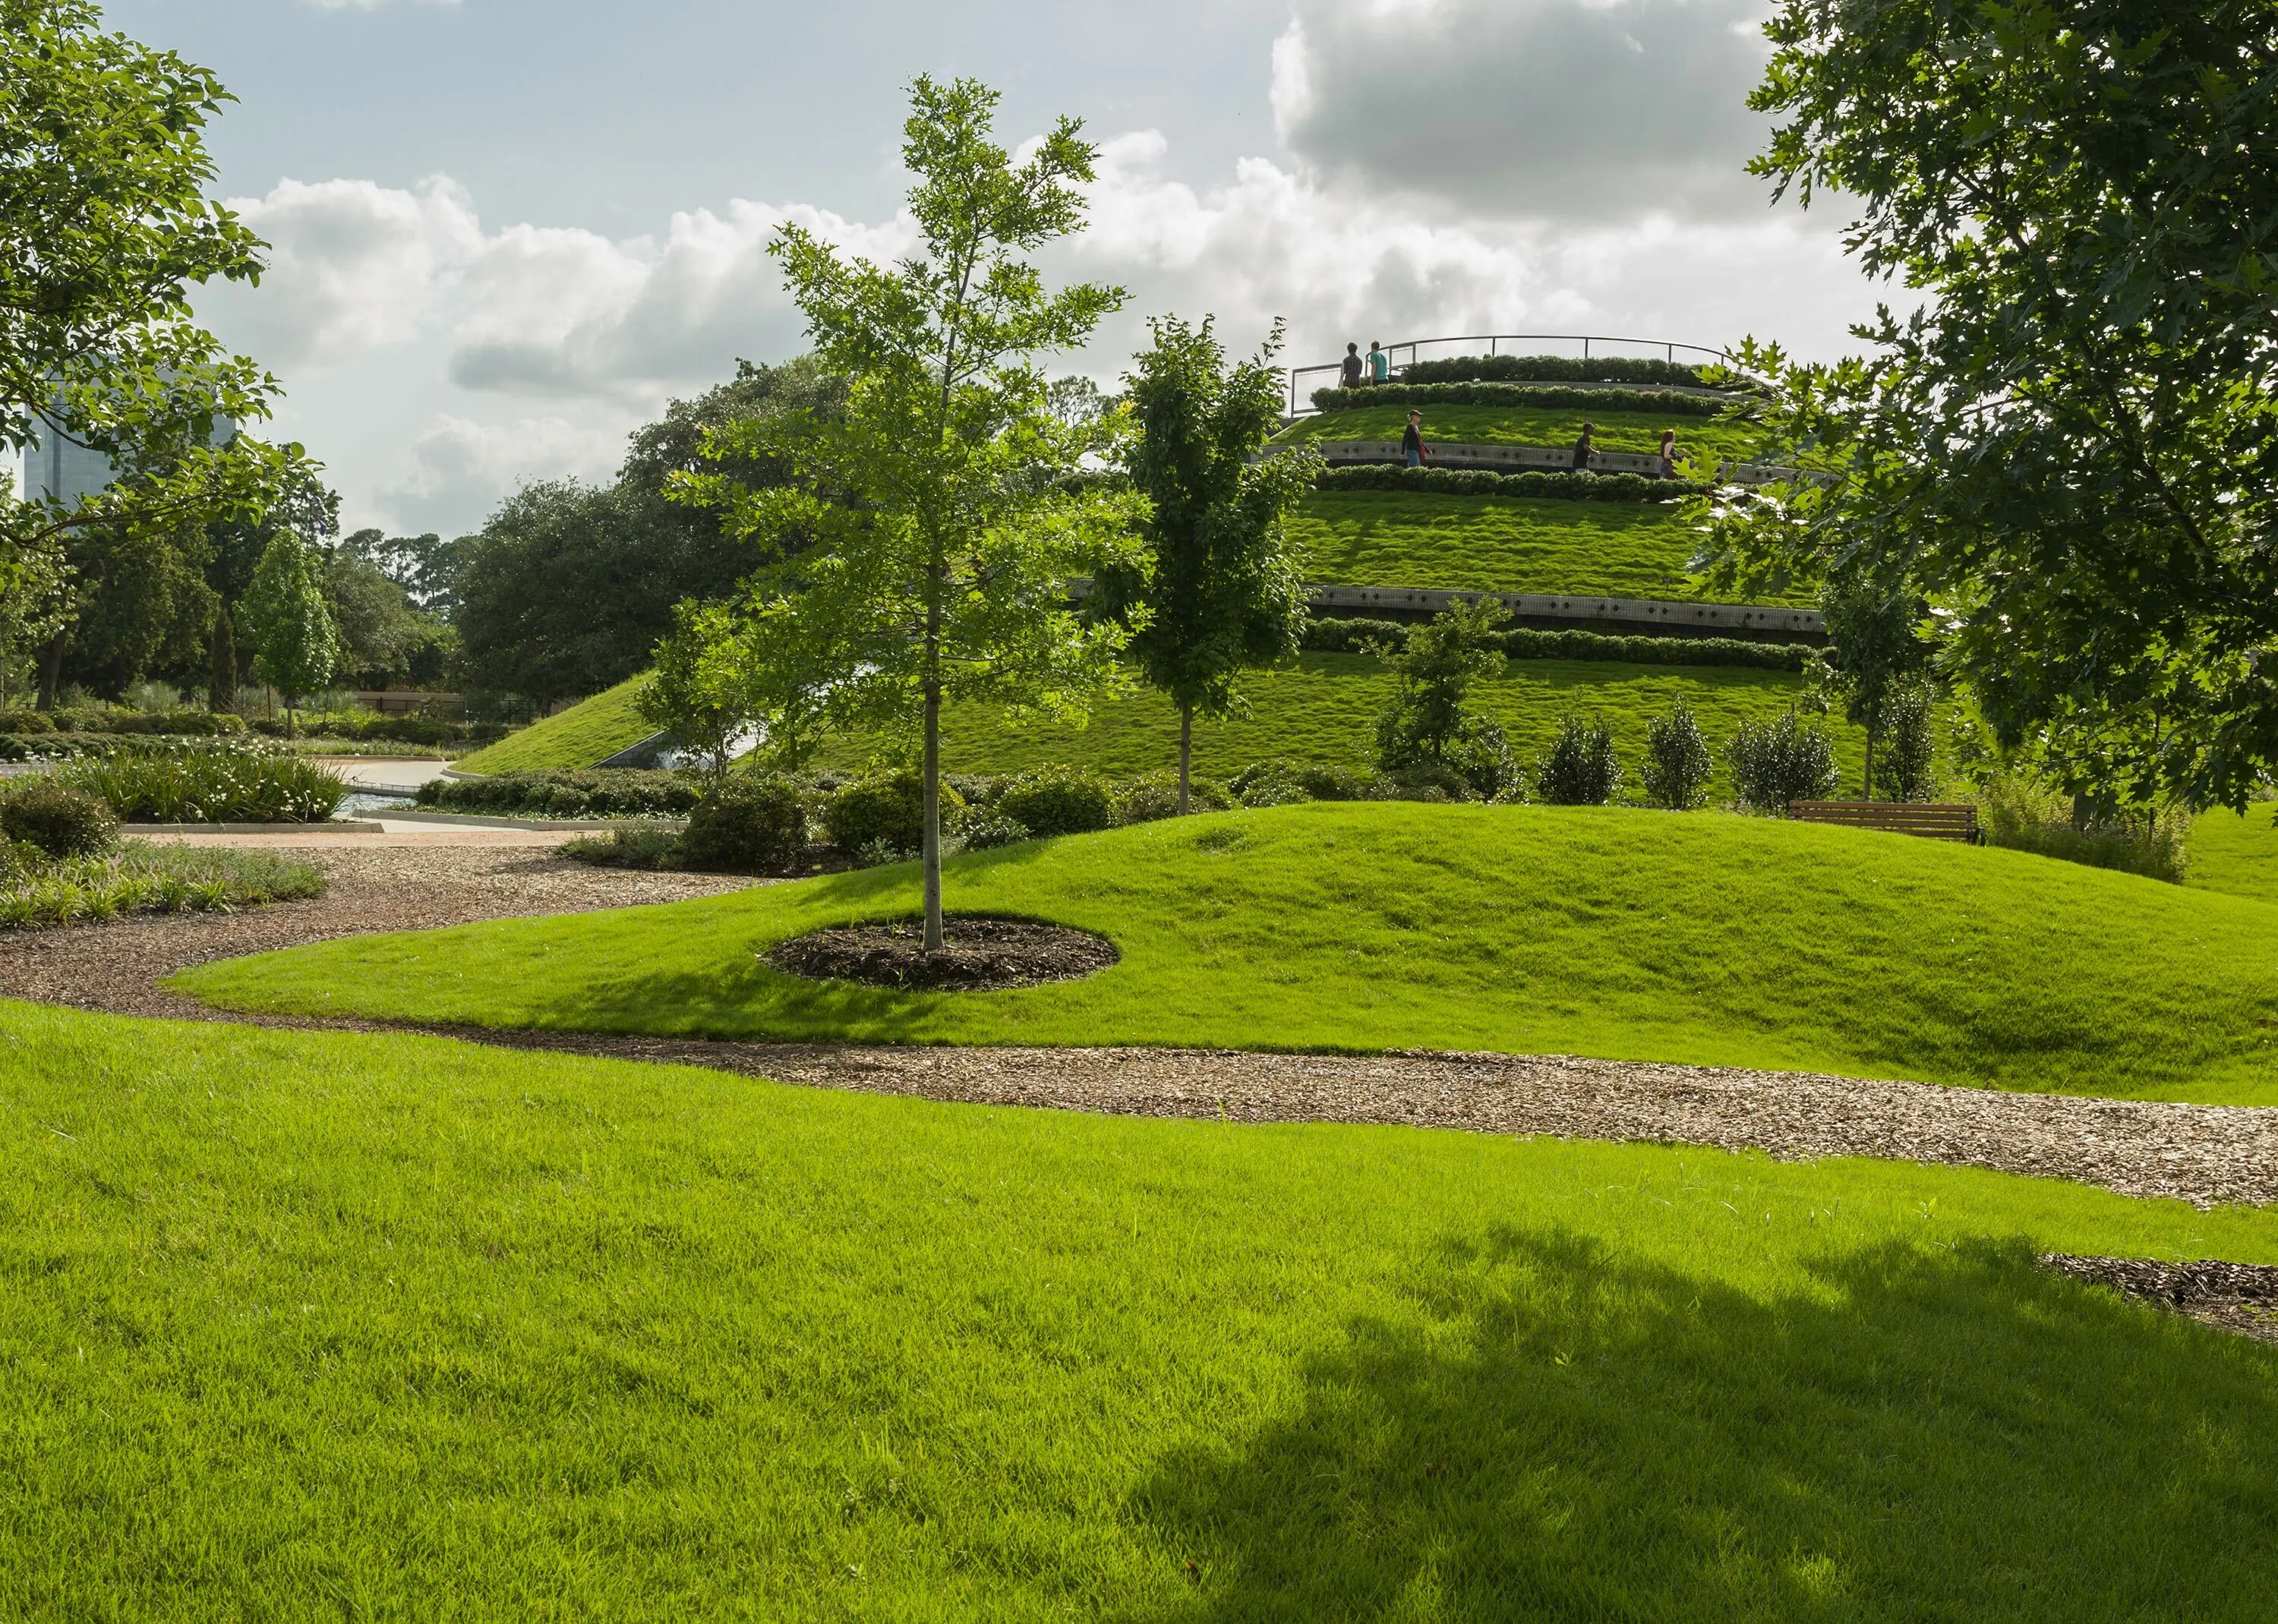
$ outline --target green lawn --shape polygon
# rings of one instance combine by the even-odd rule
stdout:
[[[633,707],[646,677],[645,673],[554,715],[519,730],[455,764],[462,770],[485,774],[549,768],[587,768],[657,731]]]
[[[1516,592],[1618,595],[1663,600],[1693,600],[1708,596],[1687,571],[1699,536],[1686,522],[1681,502],[1633,503],[1455,496],[1404,492],[1317,492],[1288,522],[1288,532],[1303,578],[1309,583],[1392,586]]]
[[[2218,808],[2196,818],[2190,835],[2187,886],[2278,903],[2278,804],[2256,803],[2243,815]]]
[[[2278,1353],[2038,1272],[2037,1249],[2278,1262],[2278,1214],[2189,1208],[1975,1171],[1370,1129],[1260,1128],[977,1109],[781,1087],[715,1073],[485,1050],[433,1040],[164,1025],[0,1004],[0,1617],[26,1620],[2263,1620],[2278,1584]]]
[[[1586,420],[1594,424],[1594,442],[1599,450],[1649,454],[1658,452],[1663,430],[1675,431],[1680,454],[1746,461],[1753,454],[1759,431],[1746,424],[1720,423],[1713,417],[1628,411],[1594,411],[1579,408],[1526,408],[1501,406],[1423,406],[1426,440],[1432,443],[1570,446]],[[1380,407],[1345,410],[1302,417],[1280,437],[1284,442],[1398,440],[1407,423],[1407,407]]]
[[[1512,661],[1473,689],[1474,706],[1502,722],[1521,758],[1531,762],[1549,744],[1566,710],[1579,709],[1606,721],[1634,781],[1649,721],[1680,699],[1692,707],[1717,759],[1715,793],[1729,798],[1724,750],[1741,721],[1775,717],[1797,700],[1803,681],[1795,675],[1739,667],[1677,667],[1605,662]],[[1390,694],[1392,678],[1381,662],[1358,655],[1306,655],[1244,679],[1250,713],[1245,717],[1196,723],[1196,770],[1222,778],[1257,760],[1278,756],[1360,766],[1373,761],[1375,721]],[[1117,777],[1176,766],[1177,714],[1159,694],[1144,690],[1099,705],[1087,727],[1013,718],[998,706],[952,705],[944,721],[944,760],[950,772],[1014,772],[1046,763],[1078,764]],[[1863,767],[1863,736],[1838,717],[1826,719],[1846,777],[1854,783]],[[827,765],[859,767],[883,748],[875,738],[860,736],[837,739],[823,754]]]
[[[775,942],[826,924],[908,914],[917,904],[914,865],[868,870],[674,905],[340,941],[192,969],[174,984],[221,1007],[295,1014],[745,1039],[1087,1045],[1135,1043],[1307,1049],[1460,1048],[1759,1066],[2115,1095],[2278,1105],[2278,911],[2263,904],[2000,850],[1716,813],[1365,803],[1305,805],[1165,822],[959,857],[944,874],[951,908],[1052,919],[1101,933],[1120,945],[1122,963],[1085,980],[984,995],[912,994],[797,980],[756,957]]]

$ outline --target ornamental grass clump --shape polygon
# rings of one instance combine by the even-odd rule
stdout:
[[[349,789],[339,774],[306,759],[253,743],[198,741],[99,758],[80,758],[58,769],[56,782],[103,801],[124,822],[322,822],[330,819]]]
[[[57,858],[23,841],[0,844],[0,930],[24,930],[96,922],[133,913],[220,911],[321,895],[325,882],[321,871],[308,862],[270,852],[153,845],[131,840],[103,853]]]

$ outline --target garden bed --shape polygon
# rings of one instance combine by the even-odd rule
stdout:
[[[921,921],[913,919],[821,929],[781,943],[765,957],[776,969],[806,978],[927,991],[1000,990],[1080,979],[1117,964],[1120,955],[1112,942],[1092,933],[1029,920],[953,915],[944,921],[944,946],[933,953],[923,949]]]

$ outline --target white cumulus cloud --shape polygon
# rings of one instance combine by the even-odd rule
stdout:
[[[498,423],[485,423],[447,413],[436,416],[412,442],[404,465],[377,491],[377,505],[396,530],[409,533],[450,533],[472,528],[500,499],[524,484],[564,477],[605,478],[612,475],[623,450],[623,431],[616,426],[596,427],[554,416],[517,418]]]

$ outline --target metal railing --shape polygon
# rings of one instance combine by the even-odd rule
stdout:
[[[1381,347],[1392,357],[1395,371],[1419,359],[1422,349],[1439,347],[1487,345],[1488,355],[1497,355],[1503,344],[1579,344],[1583,361],[1593,359],[1593,346],[1621,346],[1635,349],[1663,351],[1663,358],[1673,363],[1678,349],[1719,362],[1729,359],[1724,349],[1681,342],[1596,335],[1534,333],[1466,335],[1398,342]],[[1300,378],[1319,373],[1338,374],[1343,363],[1340,362],[1289,369],[1289,416],[1293,418],[1311,413],[1310,406],[1301,409]],[[1398,359],[1405,351],[1405,362]]]

